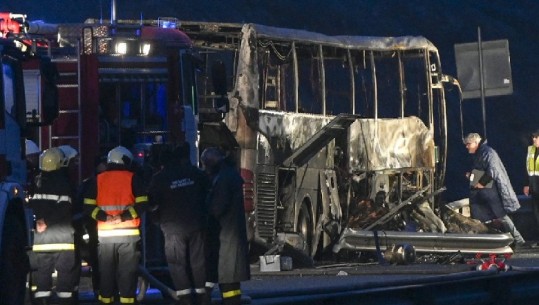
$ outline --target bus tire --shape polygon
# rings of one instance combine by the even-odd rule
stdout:
[[[313,241],[314,235],[313,218],[307,203],[303,202],[299,210],[297,228],[297,232],[303,236],[305,242],[303,250],[310,256],[314,255],[313,254]]]

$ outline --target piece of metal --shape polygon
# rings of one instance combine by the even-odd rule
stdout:
[[[399,203],[392,209],[387,213],[376,221],[363,229],[370,230],[380,225],[384,224],[388,221],[405,207],[418,202],[416,201],[425,201],[433,197],[446,190],[446,188],[444,187],[432,193],[427,195],[426,197],[422,197],[426,191],[427,192],[430,188],[430,184],[405,200]]]
[[[497,234],[434,233],[430,232],[381,231],[378,231],[378,237],[382,248],[386,247],[390,247],[395,244],[410,244],[414,246],[417,252],[442,253],[449,253],[456,252],[476,254],[477,253],[494,253],[499,254],[514,253],[509,245],[513,242],[513,238],[509,233]],[[372,251],[376,249],[375,239],[373,231],[369,231],[350,228],[346,228],[341,235],[339,242],[334,247],[332,251],[336,253],[343,249],[354,250],[368,250]]]

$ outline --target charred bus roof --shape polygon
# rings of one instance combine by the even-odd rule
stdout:
[[[304,30],[284,28],[249,23],[245,24],[206,22],[182,21],[180,27],[196,42],[202,43],[207,47],[226,47],[230,48],[239,43],[243,32],[251,31],[255,34],[257,38],[266,39],[279,40],[285,42],[291,42],[317,44],[347,49],[365,50],[368,51],[416,50],[420,49],[437,52],[437,48],[425,37],[419,36],[383,37],[369,36],[331,36],[319,33]]]

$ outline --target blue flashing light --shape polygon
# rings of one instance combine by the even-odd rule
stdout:
[[[167,20],[163,20],[162,22],[161,20],[160,26],[161,24],[161,28],[176,28],[177,23],[174,21]]]

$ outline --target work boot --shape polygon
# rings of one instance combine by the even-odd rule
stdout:
[[[210,297],[211,300],[211,295],[214,288],[216,284],[217,283],[210,282],[206,282],[205,286],[205,290],[206,294]]]
[[[75,305],[73,301],[73,298],[58,298],[59,305]]]
[[[227,298],[223,298],[223,300],[222,304],[225,305],[241,305],[241,295],[237,295],[237,296]]]
[[[79,291],[77,290],[78,291],[74,291],[72,295],[72,303],[70,304],[75,305],[79,305]]]
[[[210,305],[211,303],[211,296],[206,293],[196,293],[195,296],[195,305]]]
[[[32,303],[32,304],[37,305],[50,305],[50,298],[48,297],[42,297],[38,298],[35,298]]]
[[[179,296],[178,302],[177,300],[175,304],[176,305],[193,305],[192,298],[190,294],[185,295]]]

